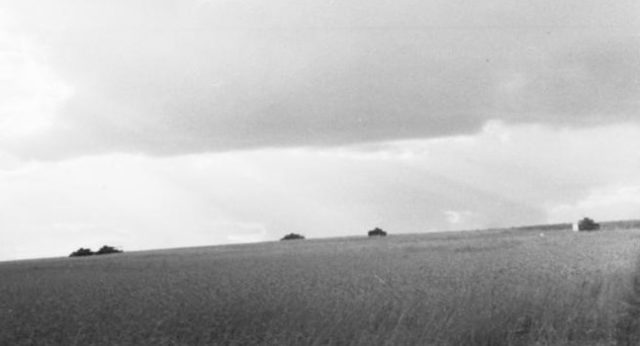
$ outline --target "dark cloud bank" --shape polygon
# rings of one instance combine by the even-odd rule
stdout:
[[[43,6],[38,10],[14,8],[32,33],[49,47],[49,62],[62,78],[73,86],[76,94],[60,108],[54,129],[38,139],[11,143],[16,151],[28,155],[51,157],[110,151],[142,152],[159,155],[278,146],[327,146],[408,138],[428,138],[475,132],[491,118],[513,123],[538,122],[575,126],[637,120],[640,108],[640,44],[637,19],[638,7],[634,2],[569,1],[560,6],[551,0],[515,6],[506,1],[486,1],[481,5],[460,1],[441,4],[413,1],[388,2],[380,1],[319,2],[279,1],[142,2],[115,4],[63,1],[54,8]]]

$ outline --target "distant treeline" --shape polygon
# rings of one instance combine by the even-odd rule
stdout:
[[[558,223],[556,224],[533,225],[525,226],[511,227],[510,229],[516,230],[529,231],[551,231],[572,230],[572,223]],[[640,228],[640,220],[624,220],[620,221],[607,221],[599,222],[600,226],[600,230],[632,229]]]
[[[610,221],[600,222],[601,228],[602,229],[607,229],[611,230],[616,229],[629,229],[640,228],[640,220],[626,220],[624,221]]]
[[[527,231],[529,230],[536,231],[552,231],[567,230],[571,230],[573,224],[569,223],[558,223],[560,224],[556,224],[534,225],[526,226],[512,227],[511,229]]]

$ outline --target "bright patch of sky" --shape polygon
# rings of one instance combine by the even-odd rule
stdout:
[[[28,164],[19,169],[0,171],[0,209],[4,211],[0,223],[3,234],[3,258],[55,256],[78,247],[114,244],[130,250],[154,248],[275,240],[290,232],[302,233],[309,237],[324,237],[362,234],[377,225],[393,233],[417,233],[431,231],[521,225],[549,222],[568,222],[585,215],[600,219],[635,218],[640,207],[637,193],[640,181],[640,126],[622,125],[576,130],[556,129],[544,126],[509,126],[493,122],[478,134],[463,137],[378,143],[374,149],[370,145],[323,149],[268,149],[221,153],[204,153],[161,158],[128,154],[113,154]],[[609,154],[594,165],[593,152],[603,150]]]

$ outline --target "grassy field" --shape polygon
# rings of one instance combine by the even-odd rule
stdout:
[[[277,345],[331,344],[390,345],[413,344],[454,345],[636,345],[640,340],[640,275],[635,267],[640,250],[640,230],[606,231],[588,233],[523,231],[510,230],[388,236],[380,239],[353,238],[297,241],[142,252],[83,258],[68,258],[0,263],[0,345],[47,344],[74,345],[117,345],[270,344]]]

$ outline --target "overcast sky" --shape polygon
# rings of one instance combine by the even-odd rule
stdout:
[[[640,1],[550,0],[522,1],[492,0],[182,0],[178,1],[0,0],[0,260],[65,255],[81,246],[115,245],[127,250],[275,240],[292,231],[311,237],[361,235],[376,225],[393,234],[573,221],[582,216],[604,219],[640,218]]]

